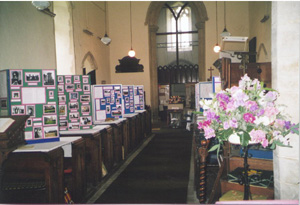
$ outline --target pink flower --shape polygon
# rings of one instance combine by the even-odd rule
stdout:
[[[226,121],[226,122],[223,123],[223,128],[226,130],[230,128],[229,124],[230,123]]]
[[[245,104],[246,108],[250,110],[252,112],[256,112],[254,111],[258,110],[259,107],[258,106],[256,102],[254,101],[247,101]]]
[[[260,130],[254,130],[254,129],[248,134],[250,134],[251,140],[256,142],[261,143],[264,148],[267,146],[268,146],[268,140],[266,139],[266,135],[264,131]]]
[[[254,123],[255,117],[256,116],[254,116],[250,113],[246,113],[243,115],[243,119],[247,122],[250,123]]]
[[[269,106],[265,108],[265,112],[264,113],[267,117],[271,117],[278,114],[279,112],[275,107],[271,107]]]
[[[238,126],[237,120],[235,118],[231,118],[233,119],[229,121],[229,126],[233,128],[237,128]]]
[[[209,139],[215,137],[215,133],[214,129],[213,129],[209,127],[204,127],[204,134],[206,139]]]
[[[285,125],[285,121],[280,119],[276,119],[274,125],[275,128],[283,129]]]
[[[198,129],[203,129],[203,128],[208,126],[212,123],[211,122],[210,120],[205,120],[207,121],[199,122],[198,125]]]

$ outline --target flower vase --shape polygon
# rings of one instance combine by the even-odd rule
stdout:
[[[242,183],[244,184],[244,196],[243,200],[249,200],[250,192],[250,183],[248,177],[248,167],[249,169],[248,160],[248,146],[241,146],[243,147],[244,157],[244,170],[243,179]],[[241,145],[240,138],[237,134],[238,133],[233,133],[235,134],[230,135],[228,139],[228,141],[232,144]],[[255,144],[257,144],[257,142],[249,140],[248,145]],[[242,134],[241,132],[240,134]]]

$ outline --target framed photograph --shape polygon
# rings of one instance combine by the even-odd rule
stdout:
[[[10,76],[11,76],[10,78],[11,86],[22,86],[23,84],[23,71],[21,70],[10,70]]]
[[[90,91],[90,85],[83,85],[83,91],[88,92]]]
[[[56,105],[49,104],[51,105],[43,105],[43,114],[55,114],[56,112]]]
[[[75,130],[80,129],[79,124],[80,123],[69,123],[68,127],[70,131],[71,130]]]
[[[57,123],[57,116],[55,115],[46,115],[44,116],[43,117],[43,125],[48,126],[52,125],[56,125]]]
[[[54,97],[54,91],[49,91],[49,97]]]
[[[58,77],[58,82],[63,83],[64,81],[63,76],[58,76],[57,79]]]
[[[12,91],[12,99],[20,99],[20,91]]]
[[[81,89],[81,84],[79,83],[74,84],[76,85],[76,89]]]
[[[44,127],[44,138],[54,138],[58,137],[58,127],[56,126],[52,126],[54,127]]]
[[[12,106],[11,107],[12,115],[24,115],[25,113],[25,106],[23,105],[14,105]]]
[[[26,122],[26,126],[28,127],[32,127],[32,119],[28,119]]]
[[[90,111],[90,106],[88,105],[82,105],[81,108],[81,112],[84,113],[89,113]]]
[[[87,116],[85,117],[80,117],[80,124],[83,125],[92,125],[92,120],[91,116]]]
[[[84,77],[83,78],[83,83],[89,83],[89,79]]]
[[[122,111],[120,110],[115,110],[111,112],[112,116],[121,116],[122,115]]]
[[[40,72],[25,72],[25,82],[30,83],[35,83],[40,82]]]
[[[59,101],[66,101],[66,96],[64,95],[60,95],[62,96],[58,96]]]
[[[39,139],[43,138],[43,136],[42,127],[34,127],[33,129],[33,133],[34,139]]]
[[[59,85],[57,86],[58,88],[58,92],[64,92],[64,85]]]
[[[67,110],[66,107],[67,109],[66,105],[59,105],[59,115],[62,116],[67,116]]]
[[[65,78],[65,83],[67,84],[71,84],[72,83],[71,78]]]
[[[59,122],[59,126],[62,127],[67,127],[68,125],[68,121],[66,120],[62,120]]]
[[[69,84],[71,85],[65,85],[65,89],[68,90],[74,90],[75,89],[75,85],[73,84]]]
[[[78,110],[79,108],[79,103],[77,102],[70,102],[69,105],[69,109],[72,110],[73,109]]]
[[[78,100],[78,93],[76,92],[72,92],[70,93],[69,94],[69,99],[72,100]]]
[[[80,76],[74,76],[74,82],[79,82],[80,80]]]
[[[43,79],[43,86],[55,86],[55,70],[44,70],[42,71]]]
[[[35,117],[35,105],[26,105],[26,115],[29,115],[31,117]]]
[[[5,108],[6,110],[7,106],[7,100],[6,99],[2,99],[1,98],[0,103],[1,108]]]
[[[79,119],[79,113],[77,112],[73,112],[75,113],[69,113],[69,119],[71,120],[75,120]]]
[[[81,95],[80,98],[80,102],[90,102],[90,95]]]

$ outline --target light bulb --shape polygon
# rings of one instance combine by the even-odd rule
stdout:
[[[217,44],[216,44],[213,49],[214,49],[215,54],[216,53],[219,53],[221,49],[221,47]]]
[[[128,53],[129,58],[130,57],[134,57],[135,56],[135,52],[132,48]]]

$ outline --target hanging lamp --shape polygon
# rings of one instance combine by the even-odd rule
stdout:
[[[103,41],[101,42],[105,44],[105,45],[109,45],[111,41],[112,40],[108,37],[107,32],[107,10],[106,6],[107,8],[106,4],[107,4],[105,1],[105,33],[104,37],[103,37],[99,40]]]
[[[131,6],[131,0],[130,2],[130,32],[131,44],[131,48],[128,53],[129,58],[130,57],[134,57],[135,56],[135,52],[132,47],[132,21]]]
[[[222,33],[221,34],[220,33],[221,37],[231,36],[231,34],[227,31],[226,26],[226,2],[224,2],[224,29]]]
[[[219,45],[218,44],[218,28],[217,17],[218,19],[217,12],[217,1],[216,4],[216,44],[213,49],[215,53],[219,53],[221,49]]]

